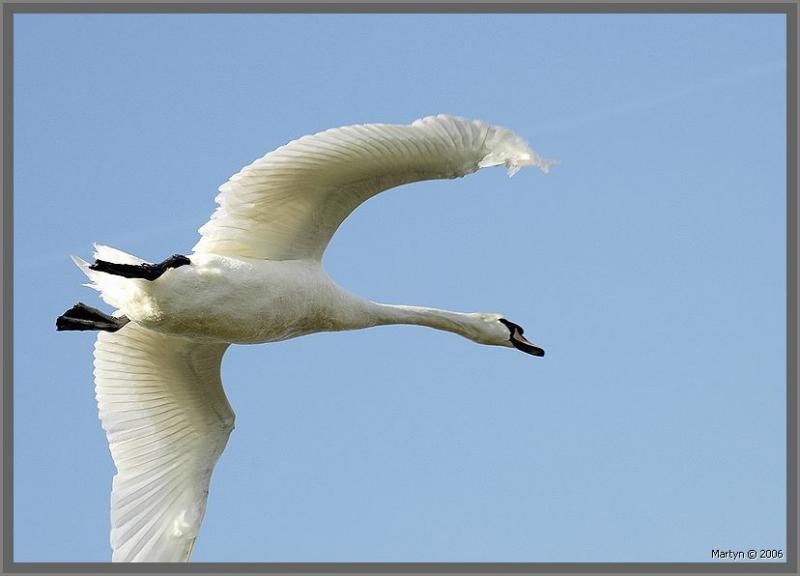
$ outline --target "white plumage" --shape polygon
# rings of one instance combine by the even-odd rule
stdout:
[[[327,244],[343,220],[362,202],[388,188],[419,180],[460,177],[487,166],[504,165],[511,175],[522,166],[537,166],[546,172],[550,163],[542,159],[515,133],[480,122],[445,116],[421,118],[409,126],[374,124],[338,128],[295,140],[245,167],[219,189],[218,208],[204,227],[188,264],[168,270],[154,281],[98,271],[79,258],[75,260],[105,301],[116,309],[114,316],[131,320],[116,332],[100,332],[95,346],[95,383],[100,416],[118,472],[113,482],[111,541],[114,561],[188,561],[204,514],[211,473],[233,428],[234,415],[222,389],[220,370],[222,356],[231,343],[272,342],[315,332],[354,329],[385,324],[417,324],[447,330],[483,344],[514,347],[539,356],[544,353],[522,337],[522,329],[497,314],[451,312],[427,308],[381,304],[360,298],[337,286],[324,271],[320,261]],[[96,245],[95,260],[140,266],[145,261],[112,248]]]
[[[131,323],[117,333],[100,332],[95,347],[95,383],[100,416],[118,472],[113,481],[111,541],[114,561],[180,561],[188,559],[204,513],[212,469],[223,450],[233,426],[234,415],[223,392],[220,377],[221,358],[229,344],[203,344],[161,334]]]
[[[522,166],[538,166],[546,171],[549,164],[528,148],[523,140],[510,131],[479,122],[437,115],[419,120],[408,126],[377,124],[342,127],[301,138],[277,149],[243,169],[222,186],[216,200],[219,206],[207,224],[200,229],[202,236],[193,251],[279,260],[306,258],[320,259],[329,241],[342,221],[362,202],[388,188],[421,180],[462,177],[483,167],[505,165],[511,175]]]

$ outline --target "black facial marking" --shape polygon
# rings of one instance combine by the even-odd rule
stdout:
[[[498,320],[505,325],[509,330],[513,336],[515,329],[520,335],[524,334],[524,329],[520,326],[505,319],[502,318]]]
[[[541,348],[527,341],[523,336],[524,331],[522,327],[505,319],[502,318],[498,320],[505,325],[509,329],[510,335],[510,341],[514,347],[521,351],[532,355],[541,357],[545,355],[545,351]]]

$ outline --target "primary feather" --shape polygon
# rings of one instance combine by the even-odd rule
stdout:
[[[202,236],[193,251],[276,260],[301,259],[320,259],[331,238],[344,219],[361,203],[382,191],[402,184],[431,179],[458,178],[487,166],[505,165],[511,175],[522,166],[537,166],[546,172],[551,162],[542,159],[511,131],[484,123],[448,116],[422,118],[409,125],[372,124],[342,127],[303,137],[273,151],[243,169],[220,187],[216,200],[219,205],[208,223],[199,230]]]
[[[118,471],[113,483],[111,514],[112,521],[111,538],[114,561],[183,561],[188,560],[204,514],[211,474],[233,428],[234,416],[223,391],[220,378],[220,362],[228,344],[202,344],[157,333],[132,323],[117,333],[100,332],[95,347],[95,380],[100,419],[106,432],[112,456]]]

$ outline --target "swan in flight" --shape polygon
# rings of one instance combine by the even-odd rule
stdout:
[[[402,184],[431,179],[458,178],[488,166],[503,165],[511,175],[523,166],[536,166],[546,172],[551,162],[542,159],[511,131],[481,122],[441,115],[420,119],[409,125],[370,124],[341,127],[294,140],[250,164],[219,188],[218,205],[189,256],[175,255],[156,265],[107,246],[95,245],[94,263],[72,257],[114,313],[110,315],[79,302],[56,320],[57,330],[98,330],[94,353],[94,374],[99,414],[116,468],[111,497],[111,543],[114,561],[188,562],[203,518],[212,471],[234,427],[234,414],[224,392],[220,374],[221,359],[229,345],[275,342],[317,332],[359,329],[382,325],[413,324],[449,331],[481,344],[514,348],[539,357],[545,351],[523,338],[523,328],[496,313],[460,313],[424,307],[380,304],[356,296],[336,285],[321,267],[322,254],[339,225],[360,204],[380,192]]]

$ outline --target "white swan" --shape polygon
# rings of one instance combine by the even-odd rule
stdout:
[[[453,332],[482,344],[513,347],[537,356],[545,353],[522,337],[523,329],[497,314],[452,312],[428,308],[380,304],[360,298],[338,287],[323,270],[320,260],[327,244],[343,220],[362,202],[382,191],[401,184],[428,179],[460,177],[487,166],[505,165],[511,175],[522,166],[534,165],[546,171],[549,165],[512,132],[480,122],[445,116],[420,119],[409,125],[368,124],[334,129],[295,140],[247,166],[219,189],[218,208],[200,232],[202,236],[189,257],[177,255],[155,265],[107,246],[97,246],[93,265],[74,257],[104,301],[117,309],[113,316],[79,303],[56,320],[58,330],[100,330],[95,347],[95,381],[99,413],[118,472],[114,479],[111,505],[113,561],[188,561],[203,517],[211,474],[234,426],[234,415],[221,385],[220,363],[228,344],[273,342],[321,331],[349,330],[389,324],[416,324]]]

